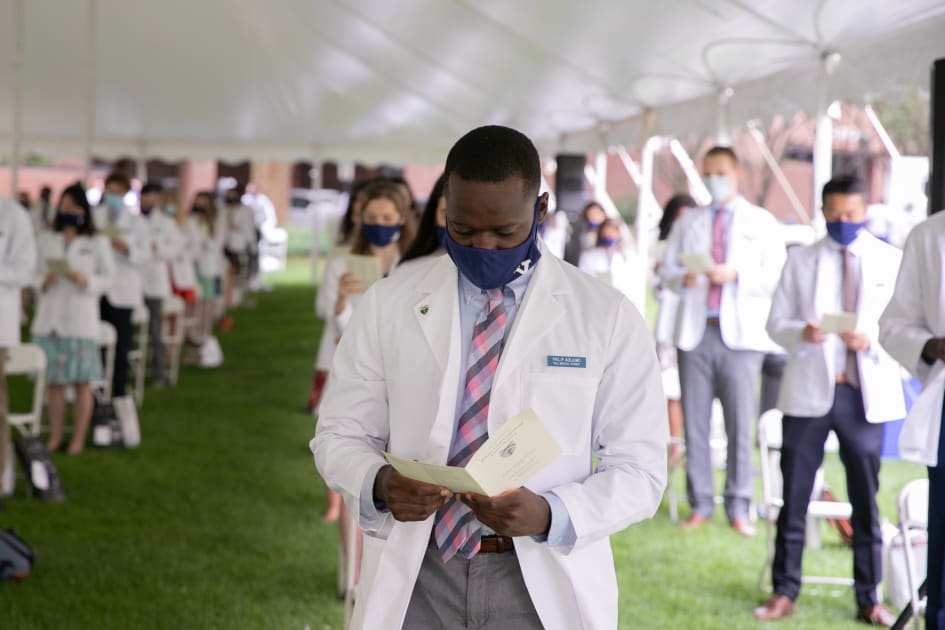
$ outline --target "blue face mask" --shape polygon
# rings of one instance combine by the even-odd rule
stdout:
[[[166,204],[164,208],[165,213],[172,216],[177,214],[177,206],[174,204]]]
[[[436,224],[435,229],[437,240],[440,246],[443,246],[445,241],[446,235],[446,228]]]
[[[510,249],[490,250],[460,245],[446,232],[445,245],[447,252],[461,273],[476,286],[484,290],[494,289],[507,284],[536,265],[540,257],[540,252],[537,242],[538,216],[540,201],[536,201],[532,228],[527,238],[519,245]]]
[[[860,231],[864,226],[866,222],[857,223],[838,221],[826,222],[826,228],[829,236],[836,242],[845,247],[850,245],[856,238]]]
[[[113,193],[105,193],[105,204],[114,214],[120,212],[124,205],[123,196]]]
[[[599,245],[605,248],[609,248],[617,246],[620,242],[619,238],[604,237],[599,238]]]
[[[59,225],[63,227],[78,228],[82,227],[85,223],[85,217],[81,215],[59,212],[56,219]]]
[[[586,220],[585,222],[588,230],[595,230],[599,228],[602,224],[602,221],[598,221]]]
[[[143,207],[142,205],[141,209],[140,207],[142,215],[146,217],[150,215],[153,210],[153,207]]]
[[[374,224],[362,224],[362,233],[369,243],[377,247],[383,247],[389,245],[399,235],[401,227],[400,225],[387,226]]]

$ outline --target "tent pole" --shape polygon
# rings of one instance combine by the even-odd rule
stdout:
[[[715,143],[720,146],[731,146],[732,142],[729,120],[729,104],[731,99],[734,94],[734,89],[726,86],[720,89],[718,93],[718,100]]]
[[[652,136],[646,141],[641,154],[640,167],[639,192],[635,225],[635,235],[640,273],[633,293],[641,299],[645,297],[647,289],[647,282],[649,275],[649,255],[650,231],[654,223],[653,218],[659,214],[659,205],[653,193],[654,163],[655,154],[665,143],[665,139],[658,136]]]
[[[810,224],[812,220],[809,214],[790,183],[768,146],[762,133],[755,124],[749,123],[748,127],[750,137],[754,140],[760,151],[767,165],[771,170],[780,185],[788,197],[794,213],[801,222],[805,224]]]
[[[82,180],[87,187],[92,170],[92,155],[95,120],[97,75],[96,54],[97,19],[97,0],[89,0],[88,9],[88,32],[86,68],[86,116],[83,143],[83,176]]]
[[[607,153],[604,151],[597,151],[595,158],[595,164],[594,168],[595,174],[595,178],[593,183],[594,187],[594,194],[597,199],[606,195],[609,197],[607,190]]]
[[[672,154],[682,169],[688,181],[690,192],[698,203],[704,205],[709,205],[711,198],[701,175],[696,167],[694,162],[689,154],[678,139],[672,138],[669,143],[669,147]]]
[[[620,216],[619,211],[605,187],[600,187],[600,171],[589,164],[585,165],[584,174],[585,178],[594,190],[594,201],[600,204],[603,208],[608,216],[612,218]]]
[[[136,173],[137,177],[141,182],[143,187],[148,181],[147,149],[144,141],[140,141],[139,146],[138,157],[136,165]]]
[[[811,201],[811,210],[812,224],[818,237],[824,235],[826,231],[825,223],[821,213],[815,210],[820,207],[820,196],[823,186],[832,178],[833,138],[833,122],[828,112],[829,108],[829,81],[830,77],[840,63],[840,56],[836,53],[824,52],[821,57],[821,63],[818,82],[817,110],[814,145],[813,150],[813,197]]]
[[[16,200],[18,191],[18,180],[21,157],[22,127],[24,77],[25,0],[17,0],[15,5],[14,34],[15,38],[14,61],[14,82],[13,89],[14,99],[13,108],[12,161],[10,175],[10,197]]]

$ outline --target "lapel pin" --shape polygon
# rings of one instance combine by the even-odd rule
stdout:
[[[425,305],[424,305],[420,307],[419,311],[421,315],[427,315],[429,311],[429,306]]]

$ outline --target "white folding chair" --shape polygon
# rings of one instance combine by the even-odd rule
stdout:
[[[139,408],[143,405],[148,352],[148,335],[149,313],[145,307],[138,307],[133,311],[132,323],[137,329],[134,336],[135,340],[133,348],[128,353],[129,366],[133,370],[134,380],[134,396],[136,403]]]
[[[177,385],[179,374],[181,351],[184,341],[184,335],[186,304],[179,296],[173,296],[164,302],[163,309],[162,338],[164,347],[168,355],[168,370],[169,382],[173,385]]]
[[[100,350],[104,352],[103,371],[103,376],[101,380],[91,383],[93,389],[100,389],[105,400],[110,401],[112,397],[112,382],[114,373],[117,342],[117,332],[114,326],[110,322],[100,321],[99,346]]]
[[[8,423],[19,430],[24,435],[38,436],[41,432],[42,409],[45,391],[45,374],[47,363],[47,358],[42,348],[34,344],[25,344],[8,348],[6,354],[6,376],[17,375],[28,375],[34,379],[34,388],[31,409],[26,413],[8,413]]]
[[[782,413],[778,410],[769,410],[760,417],[758,427],[758,436],[760,452],[762,485],[762,506],[766,524],[767,554],[759,580],[759,588],[763,589],[770,576],[775,550],[775,528],[779,512],[783,505],[783,481],[780,471],[780,458],[782,442]],[[807,512],[809,521],[813,518],[819,529],[819,521],[826,519],[849,519],[852,514],[852,506],[847,502],[825,501],[814,498],[820,496],[823,476],[822,468],[818,473],[820,490],[817,479]],[[852,587],[854,583],[852,577],[812,576],[802,576],[802,583],[820,584]]]
[[[899,531],[902,539],[904,556],[906,564],[911,608],[916,629],[921,630],[921,622],[924,612],[924,598],[919,597],[918,588],[925,575],[919,575],[917,559],[914,555],[912,540],[918,533],[927,536],[928,524],[928,507],[929,485],[928,479],[919,479],[907,483],[900,492],[898,502]]]

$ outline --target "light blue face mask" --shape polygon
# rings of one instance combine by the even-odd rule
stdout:
[[[705,184],[711,197],[713,203],[720,204],[728,200],[732,194],[732,186],[730,177],[720,175],[710,175],[705,178]]]
[[[124,206],[123,196],[113,193],[106,193],[104,198],[106,207],[110,210],[112,214],[118,214]]]
[[[172,216],[176,215],[177,211],[177,206],[174,204],[169,204],[171,203],[164,205],[164,210],[166,214]]]

